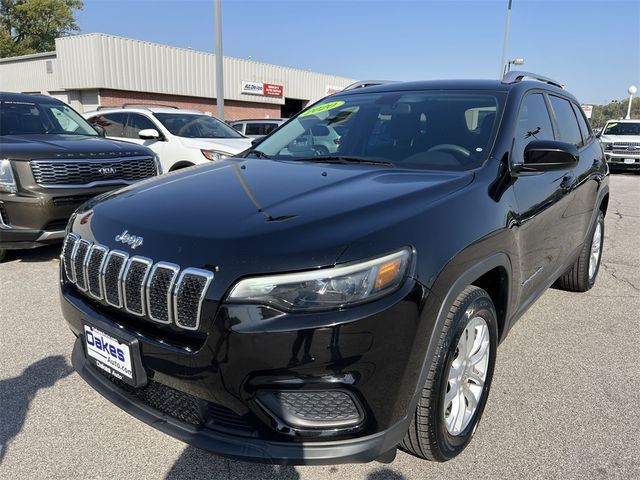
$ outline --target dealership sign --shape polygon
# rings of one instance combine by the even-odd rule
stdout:
[[[593,105],[590,105],[582,104],[581,107],[587,119],[589,119],[592,117]]]
[[[245,94],[249,94],[256,95],[283,98],[283,86],[276,84],[242,81],[242,87],[241,92]]]

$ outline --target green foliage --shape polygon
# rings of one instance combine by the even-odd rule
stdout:
[[[594,105],[590,121],[593,128],[602,128],[609,119],[621,119],[626,117],[628,105],[628,96],[627,98],[615,101],[613,101],[606,105]],[[631,119],[640,119],[640,97],[636,96],[632,100]]]
[[[74,10],[83,9],[83,0],[0,0],[0,58],[50,51],[55,50],[55,38],[70,34],[79,30],[74,17]]]

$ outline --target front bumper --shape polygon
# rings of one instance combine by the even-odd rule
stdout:
[[[109,191],[115,187],[101,188],[62,190],[51,193],[33,192],[14,194],[0,194],[0,249],[28,249],[59,242],[63,239],[67,222],[75,210],[82,204],[97,195]]]
[[[640,171],[640,156],[633,154],[614,154],[605,152],[605,157],[607,162],[609,166],[611,171]],[[626,159],[632,159],[635,161],[632,163],[628,163],[628,161],[625,162]]]
[[[224,306],[219,308],[204,344],[196,350],[168,344],[148,330],[139,331],[132,322],[125,324],[75,292],[73,287],[62,284],[62,305],[64,315],[76,337],[73,355],[74,369],[97,391],[130,414],[164,432],[197,447],[240,460],[285,464],[321,464],[372,461],[396,447],[405,436],[428,339],[422,336],[419,309],[424,288],[410,280],[402,289],[387,298],[351,310],[323,326],[310,329],[302,328],[268,332],[237,323],[237,317]],[[356,399],[363,413],[363,422],[348,428],[300,428],[285,423],[262,405],[259,399],[261,393],[275,390],[316,391],[346,391]],[[146,386],[136,389],[102,373],[86,360],[82,339],[83,323],[87,323],[116,336],[133,338],[139,342],[142,362],[148,381]]]

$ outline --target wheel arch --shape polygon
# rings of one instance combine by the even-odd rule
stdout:
[[[190,167],[195,165],[194,163],[187,161],[179,161],[175,163],[170,167],[169,172],[175,171],[184,168]]]

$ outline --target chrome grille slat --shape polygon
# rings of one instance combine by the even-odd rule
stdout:
[[[137,316],[145,316],[145,290],[146,280],[153,263],[150,259],[138,256],[134,256],[128,261],[123,277],[123,282],[122,289],[124,296],[124,306],[126,311]]]
[[[85,263],[85,277],[87,285],[87,292],[93,297],[99,300],[103,299],[101,275],[102,270],[106,261],[108,249],[102,245],[94,244],[87,256],[87,259]]]
[[[173,298],[174,317],[176,325],[182,328],[190,330],[197,330],[199,326],[202,304],[208,288],[214,276],[211,272],[204,270],[193,268],[188,268],[182,271],[174,289]]]
[[[30,165],[34,179],[39,186],[57,188],[75,186],[88,186],[96,184],[121,183],[129,183],[156,175],[156,167],[154,158],[142,156],[140,157],[131,157],[107,159],[38,160],[31,161]]]
[[[168,324],[174,323],[177,327],[187,330],[197,330],[201,326],[202,307],[209,287],[215,276],[211,271],[195,268],[187,268],[181,271],[180,266],[166,262],[154,263],[151,259],[140,256],[132,256],[120,250],[110,250],[105,246],[91,242],[71,232],[65,239],[61,255],[62,267],[69,282],[75,284],[79,291],[87,296],[106,304],[123,310],[132,315],[149,319],[159,323]]]
[[[85,264],[88,253],[92,245],[92,242],[82,239],[77,242],[77,244],[74,250],[73,259],[72,263],[75,283],[78,288],[83,291],[87,290],[85,271]]]
[[[129,257],[127,253],[115,250],[109,252],[101,274],[103,292],[106,303],[117,308],[122,308],[123,304],[122,299],[122,285],[121,281],[128,258]]]
[[[76,234],[70,233],[65,239],[63,246],[61,255],[65,273],[67,278],[74,283],[75,279],[73,273],[72,260],[73,252],[78,241],[80,237]]]
[[[147,282],[146,289],[146,297],[147,301],[148,317],[156,322],[168,324],[172,322],[173,317],[171,295],[179,270],[179,266],[165,262],[158,262],[153,268]]]

